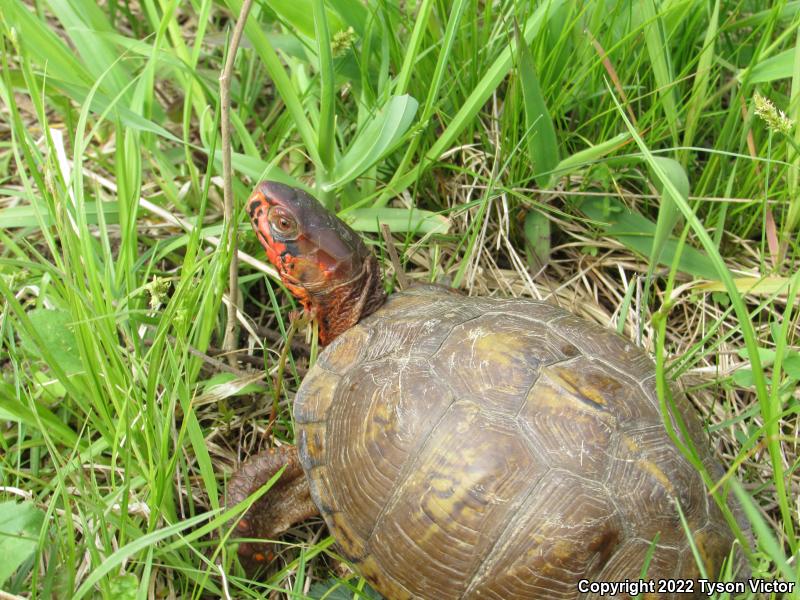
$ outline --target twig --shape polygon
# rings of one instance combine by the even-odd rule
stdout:
[[[382,234],[393,266],[398,283],[401,289],[405,289],[409,287],[409,281],[403,269],[396,251],[389,226],[385,223],[380,225]]]
[[[180,216],[176,216],[167,210],[141,197],[137,200],[141,208],[157,216],[166,222],[182,229],[187,233],[191,233],[195,230],[196,226]],[[279,277],[276,270],[270,265],[238,249],[237,254],[239,260],[251,266],[255,269],[278,281]],[[83,172],[84,176],[98,183],[103,187],[115,193],[118,189],[117,185],[112,181],[84,167]],[[221,246],[221,240],[215,236],[201,236],[201,240],[210,244],[217,248]]]
[[[264,326],[253,324],[252,327],[259,338],[264,338],[271,342],[286,342],[286,337],[279,332],[281,331]],[[309,358],[311,350],[309,344],[302,339],[299,339],[295,336],[291,341],[291,350],[296,355],[298,354]]]
[[[187,345],[187,349],[190,354],[199,358],[206,364],[215,369],[233,374],[239,377],[252,375],[252,372],[247,372],[228,365],[217,359],[216,357],[225,353],[220,349],[208,346],[208,354],[201,351],[190,345]],[[254,356],[246,355],[241,355],[241,352],[237,351],[239,361],[247,363],[258,369],[263,369],[264,363],[263,359]],[[155,341],[149,338],[142,340],[146,347],[154,345]],[[168,335],[167,338],[173,346],[177,344],[177,339],[173,336]]]
[[[235,346],[238,298],[238,285],[237,224],[234,219],[236,213],[232,185],[232,161],[230,112],[231,108],[230,89],[235,59],[252,2],[252,0],[244,0],[229,46],[225,64],[220,79],[222,152],[223,158],[223,177],[224,219],[228,232],[227,248],[230,254],[229,277],[229,293],[230,301],[227,306],[227,319],[222,349],[232,353],[227,356],[233,367],[237,363],[233,352]]]
[[[221,579],[223,592],[225,600],[231,600],[232,596],[230,594],[226,573],[221,563],[215,563],[215,567],[216,567],[220,575]]]
[[[584,32],[589,38],[602,62],[605,69],[611,78],[614,85],[623,102],[634,127],[638,129],[638,123],[622,84],[613,64],[610,60],[605,50],[587,27]]]
[[[307,325],[310,319],[305,315],[291,317],[290,327],[286,335],[286,341],[280,355],[278,367],[275,375],[273,401],[267,432],[271,435],[272,428],[277,418],[278,409],[281,393],[283,381],[283,376],[288,355],[291,350],[291,343],[298,329]]]

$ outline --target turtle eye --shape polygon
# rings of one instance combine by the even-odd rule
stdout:
[[[280,206],[275,206],[270,209],[268,216],[268,220],[272,229],[282,238],[288,238],[296,235],[298,231],[298,226],[296,220],[290,212]]]

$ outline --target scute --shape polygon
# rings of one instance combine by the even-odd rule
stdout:
[[[597,481],[603,481],[610,459],[609,450],[617,425],[617,417],[600,405],[564,388],[564,377],[562,364],[544,367],[540,377],[528,393],[524,403],[517,416],[520,428],[528,443],[542,459],[548,464]]]
[[[342,378],[328,414],[327,425],[327,468],[336,475],[337,486],[330,504],[352,517],[350,525],[360,536],[367,538],[407,462],[414,459],[419,446],[454,399],[445,385],[432,376],[425,361],[388,359],[365,364],[359,369],[350,371]]]
[[[639,580],[643,575],[645,580],[664,580],[676,577],[682,572],[677,569],[681,555],[677,548],[657,545],[653,554],[648,563],[647,559],[648,553],[653,545],[652,541],[639,538],[629,538],[624,541],[598,574],[592,579],[603,582],[623,582],[627,579],[633,581]],[[670,595],[642,593],[640,597],[648,600],[675,597]],[[586,595],[586,600],[605,600],[606,596],[590,593]],[[618,594],[615,598],[631,598],[630,594]],[[684,594],[680,598],[687,598]]]
[[[341,336],[328,346],[325,351],[319,355],[316,366],[334,374],[342,375],[363,362],[369,337],[369,330],[362,326],[357,325],[348,330],[347,335]]]
[[[579,579],[592,577],[620,545],[623,526],[605,489],[600,485],[558,469],[549,471],[526,497],[524,503],[499,539],[489,558],[474,578],[465,598],[493,598],[500,600],[511,598],[575,598]]]
[[[653,424],[623,431],[618,437],[606,482],[607,487],[618,486],[615,495],[615,501],[622,511],[629,516],[628,522],[635,536],[653,538],[657,533],[662,543],[679,545],[686,539],[674,501],[679,501],[685,517],[692,528],[696,530],[704,525],[708,510],[705,488],[699,475],[666,437],[662,423]],[[618,482],[626,482],[620,487]]]
[[[329,345],[309,372],[294,401],[301,458],[314,498],[338,544],[363,576],[388,598],[578,598],[576,581],[637,578],[652,540],[659,537],[651,563],[653,577],[691,572],[692,556],[673,504],[677,499],[708,560],[707,571],[715,572],[731,541],[717,506],[707,499],[703,482],[666,435],[654,386],[652,362],[644,352],[609,330],[588,323],[555,306],[533,301],[464,297],[435,286],[423,286],[390,296],[384,306]],[[705,465],[718,469],[703,444],[703,431],[683,396],[677,394],[676,404]]]
[[[427,594],[437,598],[459,598],[469,581],[463,575],[477,570],[504,526],[518,510],[522,492],[545,471],[546,467],[536,462],[519,437],[516,425],[511,418],[484,410],[475,402],[463,400],[452,405],[418,453],[413,469],[393,492],[369,542],[370,552],[389,574],[415,595]],[[407,569],[410,560],[416,565],[414,570]]]
[[[587,356],[600,360],[608,360],[615,367],[634,380],[641,381],[653,374],[653,361],[648,355],[630,341],[623,338],[608,329],[587,321],[571,313],[564,312],[548,323],[558,335],[574,344]]]
[[[302,397],[298,391],[298,397],[294,407],[294,417],[298,424],[326,421],[328,409],[333,401],[335,391],[342,376],[330,372],[316,364],[306,376],[301,387]]]
[[[557,346],[552,344],[545,327],[530,327],[536,324],[512,314],[486,313],[455,326],[431,358],[432,368],[441,379],[448,382],[458,397],[476,397],[488,402],[497,410],[504,410],[514,415],[525,400],[525,395],[539,375],[540,368],[566,358]]]

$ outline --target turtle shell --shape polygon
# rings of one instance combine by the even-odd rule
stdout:
[[[434,286],[420,286],[391,296],[383,307],[340,336],[321,354],[297,393],[295,408],[300,457],[314,499],[343,554],[376,589],[388,598],[566,598],[593,597],[579,591],[578,581],[637,581],[647,564],[645,579],[692,578],[699,574],[675,503],[679,503],[709,574],[716,575],[733,539],[716,504],[707,495],[701,478],[668,437],[655,389],[655,371],[648,355],[610,330],[587,322],[558,307],[531,300],[464,297]],[[708,453],[701,426],[682,395],[674,394],[678,413],[703,462],[715,473],[718,468]]]

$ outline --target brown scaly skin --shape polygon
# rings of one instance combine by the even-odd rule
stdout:
[[[302,191],[276,182],[262,182],[255,189],[247,202],[247,210],[253,227],[271,262],[277,269],[284,284],[301,303],[306,313],[318,320],[320,341],[324,346],[382,305],[386,299],[376,258],[352,229],[323,209],[315,199]],[[268,482],[282,467],[286,467],[279,480],[250,510],[236,526],[242,538],[276,539],[294,524],[320,514],[310,497],[308,483],[301,468],[295,446],[282,446],[253,456],[239,468],[228,484],[228,505],[237,504]],[[253,570],[269,561],[273,554],[269,543],[242,542],[238,549],[240,560],[248,570]]]
[[[286,467],[280,478],[266,494],[253,504],[246,517],[239,521],[237,529],[241,538],[275,539],[295,524],[319,514],[311,499],[308,484],[299,461],[296,446],[281,446],[261,453],[252,457],[238,469],[228,484],[228,504],[232,506],[242,501],[269,481],[282,467]],[[269,544],[257,542],[241,542],[238,548],[239,559],[248,571],[253,571],[271,560],[273,553]]]

